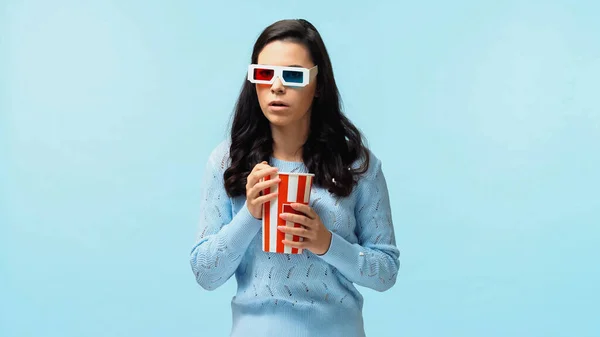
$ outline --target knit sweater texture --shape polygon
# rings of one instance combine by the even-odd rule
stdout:
[[[362,316],[363,298],[354,285],[366,287],[379,291],[385,291],[395,283],[399,265],[399,251],[396,245],[387,186],[380,160],[369,150],[370,162],[368,170],[361,176],[348,197],[339,197],[316,185],[312,188],[309,205],[314,209],[325,226],[332,234],[331,246],[324,255],[315,255],[305,248],[301,254],[270,253],[262,250],[262,223],[248,212],[245,195],[229,198],[224,187],[223,173],[229,165],[229,141],[224,141],[213,150],[207,163],[200,207],[200,224],[197,237],[190,254],[190,263],[198,284],[208,290],[216,289],[234,275],[237,281],[237,292],[231,301],[232,313],[232,337],[274,336],[298,337],[331,336],[357,337],[365,335]],[[308,172],[305,164],[271,158],[269,165],[279,168],[280,172]],[[358,160],[353,166],[359,166]]]

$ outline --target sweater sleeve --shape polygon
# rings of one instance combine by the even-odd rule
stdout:
[[[232,217],[232,205],[231,200],[227,194],[224,185],[223,175],[228,157],[223,144],[214,150],[208,161],[204,177],[204,182],[201,192],[202,198],[200,204],[200,222],[198,235],[190,255],[190,264],[197,281],[204,289],[213,290],[223,284],[233,275],[252,240],[258,232],[261,226],[261,221],[253,217],[248,210],[245,203],[236,215]]]
[[[320,256],[323,260],[339,270],[345,277],[356,284],[370,288],[381,292],[389,289],[394,285],[399,267],[399,251],[396,245],[389,198],[386,181],[381,168],[381,163],[376,157],[372,156],[371,167],[361,179],[357,185],[357,203],[355,208],[357,243],[350,243],[334,232],[329,249],[325,254]]]

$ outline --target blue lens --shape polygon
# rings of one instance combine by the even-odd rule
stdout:
[[[304,73],[301,71],[285,70],[283,72],[283,77],[284,81],[291,83],[303,83],[303,77]]]

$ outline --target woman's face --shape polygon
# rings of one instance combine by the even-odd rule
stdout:
[[[259,103],[263,113],[273,126],[283,127],[307,123],[310,119],[311,107],[316,89],[316,76],[304,87],[285,87],[279,78],[276,78],[273,84],[256,84],[256,89]],[[265,46],[259,54],[257,63],[263,65],[290,66],[297,66],[309,69],[315,65],[311,59],[309,52],[305,46],[296,42],[282,41],[273,41]],[[279,103],[283,103],[285,106],[274,105],[275,100]]]

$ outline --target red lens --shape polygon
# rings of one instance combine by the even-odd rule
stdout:
[[[260,68],[255,68],[254,71],[254,79],[257,80],[265,81],[269,81],[273,78],[274,74],[274,70],[270,69]]]

